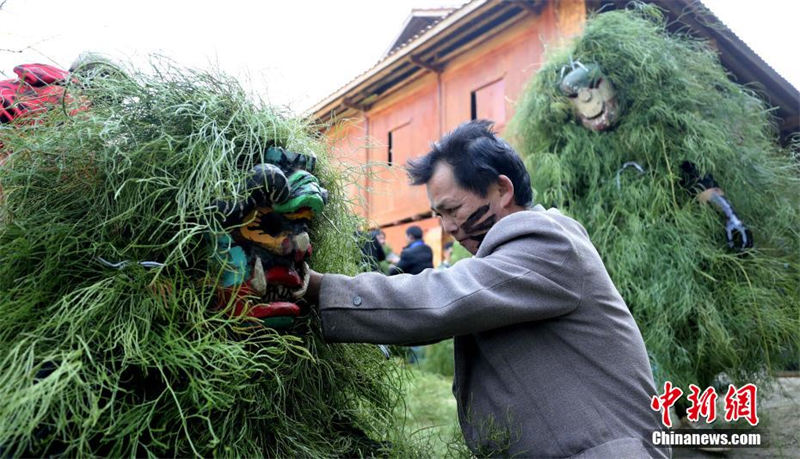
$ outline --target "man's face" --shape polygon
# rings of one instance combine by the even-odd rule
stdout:
[[[442,160],[436,164],[433,174],[427,184],[427,193],[433,211],[440,217],[442,228],[456,239],[472,254],[476,254],[480,245],[489,229],[506,214],[501,205],[501,198],[498,184],[493,184],[489,187],[486,198],[460,187],[457,183],[451,166]]]

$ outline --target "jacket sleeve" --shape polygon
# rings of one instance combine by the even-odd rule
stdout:
[[[377,238],[373,236],[371,243],[372,245],[372,250],[377,261],[380,262],[384,261],[386,259],[386,255],[381,244],[378,242]]]
[[[470,334],[519,323],[542,320],[568,313],[578,306],[582,297],[583,279],[576,247],[569,235],[547,229],[503,243],[489,255],[462,260],[447,270],[428,269],[417,275],[404,274],[388,277],[375,273],[367,273],[352,277],[333,274],[323,275],[319,305],[325,339],[334,342],[361,342],[391,344],[405,344],[436,341],[454,336]]]
[[[407,272],[410,267],[410,260],[411,256],[410,249],[403,249],[401,252],[399,262],[395,265],[397,266],[390,271],[390,275],[395,275]]]

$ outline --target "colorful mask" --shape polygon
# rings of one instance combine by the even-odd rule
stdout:
[[[618,120],[619,110],[615,91],[611,83],[602,73],[597,65],[591,64],[585,66],[579,62],[571,62],[571,70],[564,77],[563,74],[567,67],[562,68],[562,77],[559,84],[559,89],[570,101],[576,114],[586,128],[595,131],[603,131],[609,128]]]
[[[223,224],[230,228],[229,233],[217,237],[213,259],[224,267],[218,293],[220,308],[231,307],[234,315],[244,314],[259,320],[265,325],[278,328],[290,325],[301,312],[297,302],[304,295],[308,282],[308,270],[305,262],[313,253],[307,228],[315,214],[321,212],[327,200],[327,192],[312,173],[317,160],[314,156],[290,152],[278,147],[272,147],[265,154],[268,163],[259,164],[251,170],[246,182],[247,198],[238,202],[218,201],[215,206],[223,216]]]

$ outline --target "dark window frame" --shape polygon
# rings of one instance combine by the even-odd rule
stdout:
[[[393,164],[393,132],[391,129],[388,133],[387,146],[388,144],[387,153],[387,164],[390,166],[394,165]]]

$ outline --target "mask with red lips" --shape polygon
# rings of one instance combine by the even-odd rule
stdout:
[[[300,307],[297,303],[307,287],[309,273],[305,262],[311,256],[312,246],[308,233],[308,229],[315,214],[321,211],[327,199],[327,192],[312,173],[316,162],[312,155],[303,155],[272,147],[265,154],[268,163],[259,164],[250,171],[247,182],[247,198],[237,202],[218,201],[215,206],[224,217],[223,225],[230,228],[226,238],[227,244],[219,244],[215,254],[216,261],[225,268],[218,293],[220,309],[233,305],[232,315],[245,315],[273,328],[281,328],[291,325],[300,312]]]

